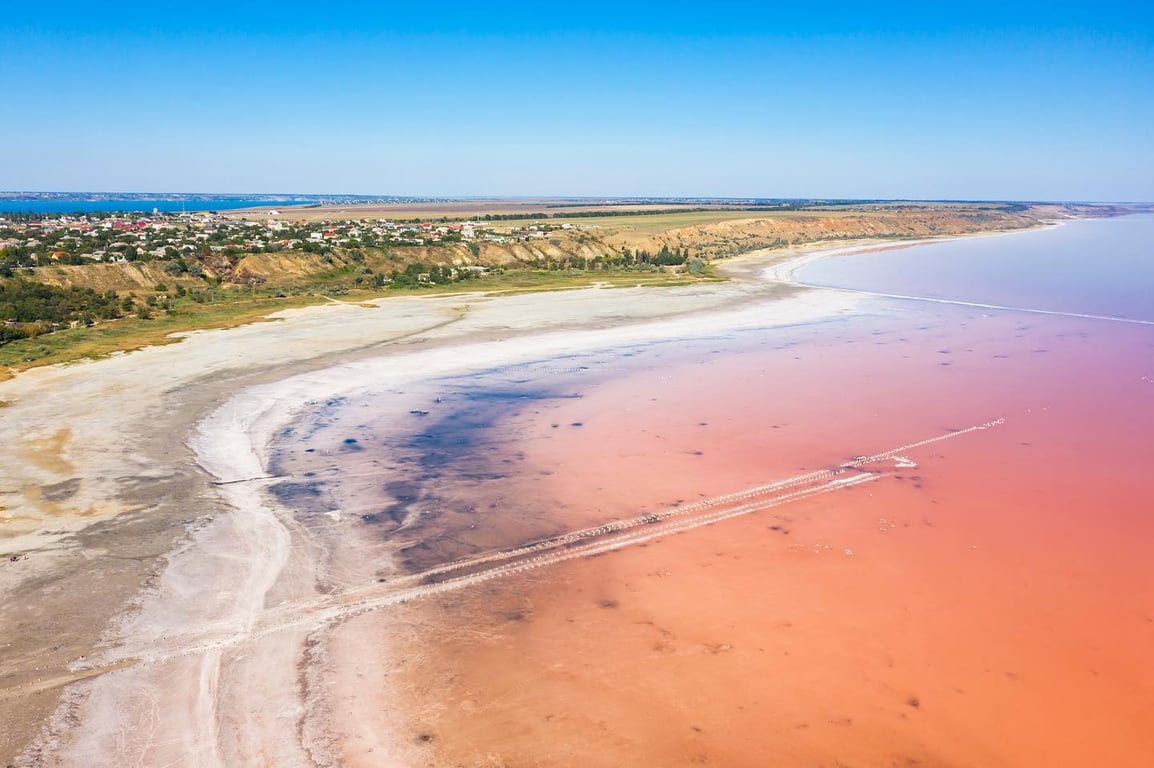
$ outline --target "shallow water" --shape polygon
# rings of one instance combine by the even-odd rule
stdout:
[[[295,478],[280,494],[330,543],[332,588],[395,574],[758,485],[998,419],[1004,424],[906,451],[909,462],[880,465],[876,481],[591,558],[578,559],[367,616],[378,632],[407,631],[390,649],[388,691],[373,701],[381,729],[401,721],[421,761],[433,765],[819,765],[1145,765],[1154,748],[1154,670],[1146,660],[1154,638],[1154,578],[1144,551],[1154,529],[1146,474],[1154,453],[1154,327],[892,300],[876,300],[858,317],[784,329],[744,331],[704,340],[643,345],[447,380],[330,405],[301,422],[281,443],[277,468]],[[961,242],[986,255],[990,246],[1084,232],[1078,223],[1041,233]],[[1064,312],[1123,312],[1090,292],[1052,299]],[[961,296],[986,303],[1020,303],[1029,295],[999,283],[996,291]],[[1134,235],[1133,219],[1097,222],[1099,243],[1114,224]],[[371,756],[348,753],[348,764],[375,764]]]
[[[1046,230],[958,240],[906,248],[891,248],[871,253],[822,259],[799,270],[799,279],[808,284],[907,295],[979,302],[1025,308],[1111,316],[1154,321],[1154,215],[1135,215],[1114,219],[1072,221]]]

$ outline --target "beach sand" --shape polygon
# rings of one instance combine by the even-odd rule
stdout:
[[[1154,587],[1139,550],[1152,525],[1139,511],[1149,424],[1124,409],[1147,391],[1126,350],[1150,343],[1143,328],[1105,345],[1071,318],[1009,319],[968,308],[867,307],[861,296],[746,280],[667,289],[591,289],[545,294],[403,298],[282,313],[275,323],[194,335],[182,343],[84,365],[35,371],[0,384],[6,440],[2,462],[21,483],[3,491],[6,560],[2,568],[0,758],[18,765],[763,765],[1085,765],[1142,765],[1153,720],[1144,650],[1154,639]],[[384,541],[372,495],[394,449],[360,452],[343,425],[379,435],[353,405],[386,392],[411,434],[440,383],[486,370],[567,366],[600,349],[662,349],[662,340],[726,338],[772,328],[752,355],[712,360],[672,352],[607,376],[568,368],[556,378],[581,394],[510,411],[492,430],[491,458],[515,453],[498,492],[475,477],[461,487],[519,513],[485,520],[483,536],[460,525],[437,551],[407,549],[397,536]],[[735,491],[1001,418],[1005,423],[909,451],[913,468],[888,459],[871,482],[618,550],[435,591],[404,575],[460,555]],[[400,520],[418,542],[461,516],[440,514],[423,524],[414,506]],[[1072,357],[1096,373],[1075,387],[1060,385]],[[304,457],[276,449],[311,447],[318,477],[303,477]],[[329,481],[313,508],[301,505],[314,481]],[[759,275],[767,258],[745,258],[745,274]],[[1037,338],[1051,340],[1063,355],[1038,354]]]

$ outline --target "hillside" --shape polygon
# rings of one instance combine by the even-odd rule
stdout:
[[[606,240],[619,246],[655,250],[664,245],[687,247],[706,258],[716,259],[764,248],[782,248],[826,240],[873,238],[918,238],[956,235],[987,231],[1020,229],[1036,225],[1040,219],[1039,212],[1032,209],[1019,210],[1008,207],[950,207],[944,206],[852,212],[830,212],[792,213],[719,221],[672,228],[659,232],[623,231],[608,236]]]
[[[230,255],[203,253],[184,257],[177,270],[171,261],[143,261],[43,266],[32,269],[32,279],[51,285],[143,294],[168,289],[198,290],[212,283],[254,286],[273,294],[337,286],[384,285],[413,265],[458,271],[463,267],[563,270],[601,270],[626,267],[649,268],[631,263],[629,255],[658,253],[663,248],[680,249],[707,262],[765,248],[785,248],[814,242],[869,238],[916,238],[1026,228],[1058,212],[1051,208],[999,205],[928,205],[878,206],[872,209],[760,213],[724,211],[568,219],[569,229],[554,229],[533,238],[378,247],[328,249],[324,254],[292,250]]]

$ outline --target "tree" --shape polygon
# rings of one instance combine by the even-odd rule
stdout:
[[[163,269],[165,273],[175,277],[188,272],[189,270],[188,266],[180,259],[173,259],[165,263]]]

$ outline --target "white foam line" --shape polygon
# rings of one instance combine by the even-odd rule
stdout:
[[[842,288],[791,281],[795,285],[811,288],[818,288],[852,294],[892,299],[969,307],[983,309],[1085,319],[1141,325],[1154,326],[1154,320],[1150,320],[1034,308],[1008,306],[960,300],[889,293],[858,289]]]

